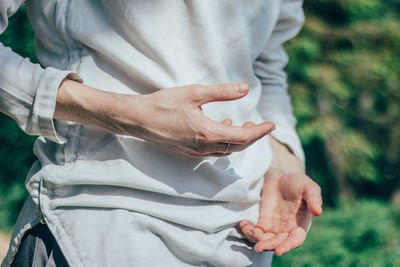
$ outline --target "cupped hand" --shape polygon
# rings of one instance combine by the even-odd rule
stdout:
[[[267,177],[262,194],[262,199],[260,205],[260,215],[256,226],[246,220],[240,222],[241,229],[246,238],[250,241],[256,243],[254,249],[258,252],[274,250],[278,256],[302,245],[306,237],[308,231],[311,225],[311,219],[312,215],[319,216],[322,212],[322,200],[320,187],[311,179],[305,173],[293,173],[279,177]]]
[[[273,122],[264,122],[259,124],[247,123],[241,126],[232,126],[229,118],[221,122],[214,121],[203,114],[201,106],[206,103],[220,101],[231,101],[244,97],[250,89],[246,83],[230,83],[206,86],[202,85],[194,85],[164,89],[151,94],[139,96],[139,103],[136,98],[132,99],[132,105],[123,105],[128,110],[119,112],[123,117],[115,115],[114,120],[120,134],[132,135],[173,150],[190,157],[221,156],[226,156],[234,152],[242,151],[259,139],[272,131],[274,127]],[[140,115],[132,117],[127,107],[139,104],[141,108]],[[229,151],[225,153],[228,144],[230,144]],[[136,123],[138,117],[140,117],[139,123]],[[124,101],[130,101],[129,97]]]

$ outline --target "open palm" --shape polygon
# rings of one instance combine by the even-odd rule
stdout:
[[[322,212],[322,202],[320,188],[317,184],[304,173],[294,173],[280,177],[266,177],[266,181],[263,189],[258,221],[256,226],[252,225],[249,221],[244,220],[239,223],[242,231],[248,240],[256,243],[254,249],[258,252],[274,250],[278,256],[302,245],[306,237],[308,231],[311,225],[311,219],[312,215],[319,216]]]

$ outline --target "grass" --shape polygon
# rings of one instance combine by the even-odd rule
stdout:
[[[346,203],[341,205],[336,209],[326,210],[322,216],[314,219],[313,225],[303,246],[280,257],[275,257],[273,263],[273,267],[282,266],[316,267],[339,266],[359,267],[366,266],[379,267],[400,266],[400,207],[373,200],[364,200],[352,203]]]

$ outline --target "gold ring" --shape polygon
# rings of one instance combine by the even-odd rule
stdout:
[[[228,153],[228,152],[230,148],[230,143],[227,143],[227,146],[224,152],[222,153],[224,154]]]

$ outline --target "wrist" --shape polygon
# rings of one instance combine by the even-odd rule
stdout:
[[[58,90],[56,102],[56,107],[53,118],[81,123],[88,123],[93,115],[102,111],[107,104],[109,98],[105,97],[106,92],[104,92],[86,85],[74,81],[66,78],[61,83]]]
[[[291,151],[286,145],[281,143],[271,136],[270,135],[269,141],[270,139],[270,144],[273,156],[272,162],[266,174],[266,178],[279,178],[286,175],[297,173],[305,174],[305,170],[301,162]]]

